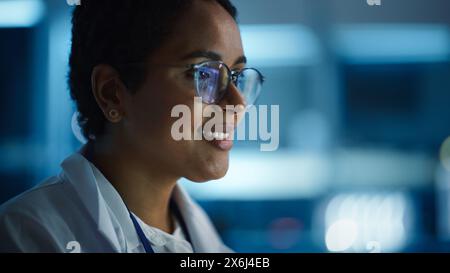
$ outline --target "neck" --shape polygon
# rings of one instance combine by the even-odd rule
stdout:
[[[152,163],[144,162],[135,156],[129,150],[117,148],[122,145],[109,145],[103,142],[88,143],[89,159],[102,173],[114,187],[120,195],[129,209],[148,225],[155,227],[169,233],[173,233],[174,225],[171,217],[172,213],[169,206],[172,193],[178,179],[158,172],[156,168],[152,168]]]

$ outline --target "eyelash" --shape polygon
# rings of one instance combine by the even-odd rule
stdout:
[[[194,68],[191,68],[185,71],[185,76],[188,78],[193,78],[194,76]],[[237,74],[241,72],[244,68],[240,69],[232,70],[233,75],[234,74],[237,73]]]

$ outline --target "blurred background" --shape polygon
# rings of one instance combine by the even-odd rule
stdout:
[[[280,105],[280,148],[275,152],[260,152],[258,141],[238,142],[232,153],[229,173],[224,179],[200,185],[181,181],[208,212],[226,243],[237,252],[450,252],[450,12],[450,2],[446,0],[381,0],[379,5],[369,5],[367,0],[233,0],[238,9],[245,49],[251,66],[259,67],[267,79],[259,105]],[[66,85],[72,9],[65,0],[0,0],[0,204],[59,171],[59,163],[81,145],[74,117],[75,110]]]

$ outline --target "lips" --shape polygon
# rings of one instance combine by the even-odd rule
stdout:
[[[203,131],[205,137],[207,141],[208,141],[212,144],[217,148],[223,151],[228,151],[232,149],[233,145],[233,141],[232,139],[234,130],[234,126],[229,124],[224,124],[221,129],[223,130],[221,131],[217,131],[213,132],[211,131]]]
[[[230,151],[232,149],[233,145],[233,141],[231,140],[215,140],[211,142],[213,145],[223,151]]]

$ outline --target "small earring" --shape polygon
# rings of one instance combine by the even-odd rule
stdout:
[[[115,109],[113,109],[109,111],[109,115],[112,120],[116,121],[120,116],[119,111]]]

